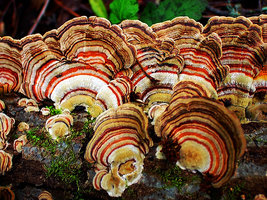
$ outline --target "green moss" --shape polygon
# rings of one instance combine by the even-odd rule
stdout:
[[[44,149],[45,156],[49,156],[51,160],[50,164],[45,166],[46,172],[46,177],[54,176],[67,185],[73,184],[77,187],[77,191],[74,199],[82,200],[81,196],[86,191],[80,188],[82,178],[84,176],[81,169],[82,164],[83,152],[75,153],[73,144],[75,144],[74,140],[79,139],[82,145],[86,141],[81,138],[77,138],[85,135],[93,133],[92,124],[96,119],[90,119],[88,118],[85,122],[81,131],[77,131],[71,126],[71,133],[69,136],[62,138],[58,141],[54,141],[47,132],[43,129],[35,128],[27,131],[27,137],[29,142],[33,145]]]
[[[46,109],[47,107],[50,111],[50,114],[53,115],[57,115],[62,113],[62,110],[61,109],[57,109],[53,106],[46,106]]]

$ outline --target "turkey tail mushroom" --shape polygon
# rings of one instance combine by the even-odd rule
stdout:
[[[14,140],[13,145],[13,149],[15,150],[19,153],[23,152],[22,151],[22,147],[26,144],[28,140],[27,141],[27,136],[25,135],[21,135],[18,139]]]
[[[7,136],[12,128],[15,122],[15,119],[14,118],[10,118],[10,117],[3,113],[0,113],[0,149],[4,149],[6,148],[8,143],[7,143],[6,139],[7,141]]]
[[[5,109],[5,105],[4,101],[0,100],[0,112],[1,112]]]
[[[131,67],[132,74],[131,79],[135,88],[135,92],[140,100],[145,104],[144,110],[150,112],[149,110],[153,107],[154,113],[152,116],[157,117],[162,109],[160,109],[156,112],[154,112],[160,105],[168,103],[172,93],[172,89],[178,80],[178,75],[183,68],[183,59],[179,54],[179,50],[174,45],[174,41],[169,38],[159,39],[156,34],[148,25],[136,20],[125,20],[120,25],[129,42],[136,48],[137,54],[136,58],[137,62]]]
[[[212,184],[216,188],[221,186],[229,180],[235,172],[237,161],[244,152],[246,147],[246,142],[240,122],[237,117],[220,103],[218,101],[197,97],[178,99],[177,101],[173,101],[166,110],[157,120],[155,124],[155,131],[158,136],[162,138],[163,150],[167,158],[171,155],[176,158],[176,164],[183,169],[188,169],[192,171],[200,171]],[[173,153],[171,147],[177,147],[175,152]]]
[[[45,190],[46,191],[42,191],[42,193],[38,196],[38,200],[53,200],[52,194],[49,192]]]
[[[253,85],[253,80],[260,71],[266,56],[266,53],[264,49],[264,44],[262,40],[262,30],[259,25],[254,24],[247,18],[241,16],[236,18],[226,17],[212,17],[204,28],[203,31],[203,35],[208,35],[212,33],[217,33],[220,37],[222,41],[222,55],[221,59],[222,64],[228,65],[230,68],[230,72],[218,90],[219,99],[230,105],[228,108],[234,111],[241,120],[245,119],[245,108],[251,103],[255,88]]]
[[[194,84],[195,85],[200,88],[200,93],[196,96],[203,96],[211,98],[217,98],[217,89],[220,84],[224,79],[229,71],[229,67],[221,64],[220,59],[222,55],[221,40],[218,35],[214,33],[206,37],[202,36],[202,25],[194,20],[187,17],[178,17],[172,20],[152,25],[152,28],[160,38],[164,38],[169,37],[174,40],[175,47],[181,50],[179,54],[183,57],[184,61],[184,67],[182,71],[179,75],[179,83],[175,86],[174,91],[179,91],[178,88],[181,87],[188,90],[187,96],[188,95],[192,96],[196,95],[194,91],[191,95],[188,89],[190,87],[195,88]]]
[[[22,58],[24,77],[24,82],[21,88],[21,92],[31,98],[35,99],[39,102],[47,98],[53,100],[57,108],[73,110],[76,106],[83,105],[92,115],[96,116],[103,112],[103,108],[107,107],[107,102],[98,101],[95,105],[96,97],[101,88],[107,86],[121,69],[128,68],[135,62],[135,49],[127,42],[121,29],[116,25],[111,25],[109,21],[105,19],[96,17],[79,17],[68,21],[55,31],[52,31],[43,36],[37,34],[22,38]]]
[[[0,37],[0,90],[0,94],[8,93],[13,92],[17,92],[19,89],[21,85],[22,81],[22,68],[20,51],[21,49],[20,42],[19,40],[15,40],[10,37]]]
[[[84,156],[87,161],[91,163],[95,163],[95,168],[96,174],[93,180],[93,188],[106,190],[110,196],[121,196],[126,187],[135,183],[140,179],[142,174],[144,157],[149,152],[149,147],[154,144],[148,134],[147,127],[148,129],[148,120],[142,109],[134,104],[127,103],[120,106],[116,109],[112,108],[104,112],[97,117],[94,128],[95,133],[93,137],[89,142],[86,148],[86,151]]]
[[[13,155],[2,150],[0,150],[0,174],[4,175],[5,173],[6,172],[10,170],[12,166],[12,161]]]
[[[13,191],[11,190],[11,186],[0,186],[0,199],[3,200],[15,200],[15,195]]]
[[[65,110],[62,114],[56,115],[51,117],[47,119],[45,126],[46,129],[54,140],[58,140],[69,133],[70,132],[70,128],[73,124],[73,118],[71,114],[70,116],[70,113],[66,111]]]

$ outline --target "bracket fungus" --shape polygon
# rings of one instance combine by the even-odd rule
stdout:
[[[11,190],[11,186],[0,186],[0,199],[3,200],[15,200],[15,195],[13,191]]]
[[[45,190],[46,191],[42,191],[42,193],[38,196],[38,200],[53,200],[52,194],[49,192]]]
[[[3,94],[13,92],[11,91],[17,92],[19,89],[21,85],[22,81],[22,72],[20,48],[20,40],[15,40],[10,37],[6,36],[8,37],[0,37],[0,73],[0,94]]]
[[[10,170],[12,166],[12,161],[13,155],[4,151],[5,150],[0,150],[0,174],[4,175],[5,173],[6,172]]]
[[[172,142],[172,146],[179,146],[178,150],[176,153],[176,164],[182,168],[188,169],[194,171],[198,171],[202,173],[207,177],[214,187],[219,187],[229,180],[235,172],[237,161],[244,152],[246,146],[246,142],[240,122],[237,117],[220,103],[217,101],[206,98],[196,97],[189,98],[184,98],[173,101],[162,115],[157,120],[155,124],[155,133],[162,138],[163,142],[168,141]],[[163,146],[163,149],[170,147]],[[167,158],[169,153],[165,153]]]
[[[175,87],[179,87],[180,84],[184,83],[183,88],[191,87],[190,84],[197,85],[201,90],[201,94],[198,96],[205,96],[211,98],[217,98],[217,89],[221,82],[226,76],[229,70],[228,66],[222,65],[220,61],[221,55],[222,57],[221,41],[220,37],[215,33],[213,33],[205,37],[202,34],[202,25],[194,20],[187,17],[178,17],[172,20],[156,24],[152,26],[153,29],[160,38],[164,38],[169,37],[173,39],[175,46],[180,50],[179,54],[183,57],[184,61],[184,66],[183,70],[179,74],[179,83]],[[178,89],[174,89],[174,91],[178,91]],[[187,93],[192,96],[194,94],[189,94],[190,92]]]
[[[4,101],[0,100],[0,112],[1,112],[5,109],[5,105]]]
[[[149,111],[153,105],[162,105],[168,103],[172,93],[172,89],[178,80],[178,74],[183,70],[183,59],[179,54],[179,50],[174,45],[174,41],[169,38],[160,39],[148,25],[137,20],[125,20],[120,25],[127,38],[128,42],[132,44],[136,49],[137,53],[136,58],[136,63],[130,68],[132,72],[132,76],[130,76],[134,86],[135,92],[140,100],[145,104],[145,111]],[[163,109],[158,106],[153,108],[154,111],[159,108],[158,112],[154,112],[153,117],[157,117]]]
[[[203,30],[203,35],[208,35],[212,33],[217,33],[220,37],[222,41],[222,55],[221,59],[222,64],[228,65],[230,68],[230,72],[218,90],[219,99],[223,101],[229,101],[230,103],[229,109],[233,110],[241,120],[245,118],[245,108],[251,103],[255,88],[253,85],[253,81],[255,77],[260,71],[262,69],[263,63],[266,58],[266,53],[264,49],[264,44],[262,40],[262,30],[259,25],[254,24],[247,18],[241,16],[236,18],[228,17],[211,17]]]
[[[98,101],[98,104],[105,104],[100,106],[95,104],[96,97],[101,88],[107,86],[121,69],[130,67],[135,62],[135,49],[126,41],[121,29],[116,25],[111,25],[109,21],[103,18],[93,17],[80,17],[70,20],[64,24],[54,32],[49,32],[44,37],[38,34],[22,38],[22,63],[24,75],[24,81],[21,88],[21,92],[27,96],[35,99],[39,102],[47,98],[53,100],[58,108],[72,110],[79,105],[85,106],[90,113],[95,116],[100,114],[106,106],[104,101]],[[61,54],[57,51],[60,46]],[[57,47],[53,49],[53,45]]]
[[[8,143],[7,143],[6,139],[7,141],[7,136],[12,128],[15,122],[15,119],[14,118],[10,118],[10,117],[3,113],[0,113],[0,149],[4,149],[6,148]]]
[[[67,111],[65,111],[61,114],[57,115],[51,117],[47,119],[45,126],[46,130],[48,131],[52,138],[52,139],[57,140],[62,137],[69,134],[70,130],[70,128],[73,124],[73,118],[71,114]]]
[[[91,163],[95,163],[95,171],[96,173],[93,180],[93,187],[99,190],[103,189],[107,191],[110,196],[119,197],[127,187],[135,183],[140,179],[142,174],[144,157],[148,153],[149,149],[153,144],[152,140],[149,136],[147,131],[148,125],[148,120],[142,109],[134,104],[127,103],[120,106],[116,109],[112,108],[100,114],[96,120],[94,128],[95,133],[93,137],[89,142],[86,148],[86,151],[84,156],[87,161]]]
[[[25,135],[21,135],[20,137],[15,140],[14,139],[13,145],[13,149],[17,151],[19,153],[21,153],[22,149],[22,147],[26,144],[28,140],[27,141],[27,136]]]

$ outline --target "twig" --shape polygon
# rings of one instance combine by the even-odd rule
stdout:
[[[214,7],[213,7],[209,5],[207,7],[208,11],[209,10],[218,15],[224,16],[222,15],[227,16],[229,15],[229,12],[227,11],[223,11]]]
[[[66,11],[72,15],[76,17],[80,17],[80,15],[71,9],[64,5],[61,1],[57,0],[54,0],[55,3],[61,7]]]
[[[45,1],[44,5],[37,18],[34,24],[30,30],[29,29],[28,35],[32,34],[37,26],[39,24],[40,20],[44,14],[48,5],[50,0],[45,0]]]

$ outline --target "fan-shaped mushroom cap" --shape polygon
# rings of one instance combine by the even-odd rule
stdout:
[[[171,38],[175,41],[181,39],[181,37],[188,38],[197,38],[198,36],[202,31],[203,27],[200,23],[195,21],[194,19],[190,19],[189,17],[176,17],[174,19],[160,23],[155,24],[151,26],[151,27],[155,33],[156,33],[159,38]]]
[[[254,78],[262,68],[263,62],[266,56],[262,39],[262,30],[258,25],[254,24],[247,18],[241,16],[236,18],[226,17],[212,17],[204,28],[203,33],[205,36],[215,32],[222,38],[222,55],[221,60],[222,64],[229,65],[230,69],[230,72],[222,85],[218,90],[219,97],[224,101],[229,101],[233,105],[229,108],[236,112],[239,117],[243,120],[245,113],[245,109],[251,102],[252,96],[255,91],[255,88],[252,83]]]
[[[53,200],[52,194],[50,192],[46,191],[42,191],[42,193],[38,196],[38,200]]]
[[[179,151],[176,152],[178,160],[176,164],[182,168],[185,168],[194,171],[199,171],[205,175],[207,175],[207,177],[214,187],[219,187],[230,179],[235,172],[237,161],[244,152],[246,146],[246,142],[240,122],[235,115],[226,108],[219,102],[204,98],[193,97],[187,98],[179,99],[170,103],[169,107],[166,110],[157,120],[155,124],[155,131],[157,135],[161,137],[163,141],[171,141],[173,147],[179,145]]]
[[[0,199],[3,200],[15,200],[15,195],[13,191],[11,190],[11,186],[0,186]]]
[[[5,105],[4,101],[0,100],[0,112],[4,110],[5,109]]]
[[[29,130],[29,124],[25,122],[20,122],[18,125],[17,130],[21,132],[28,130]]]
[[[65,136],[65,135],[69,134],[69,130],[70,128],[73,124],[73,116],[66,112],[61,113],[63,114],[56,115],[51,117],[47,119],[45,126],[46,130],[48,131],[52,138],[52,139],[57,140],[61,137]]]
[[[109,21],[105,19],[96,17],[79,17],[68,21],[55,31],[51,31],[42,36],[37,34],[22,38],[22,59],[24,75],[24,82],[21,88],[21,92],[27,96],[35,99],[41,101],[47,98],[53,100],[58,108],[72,110],[78,105],[82,105],[93,110],[98,114],[103,111],[101,107],[105,105],[95,105],[96,96],[102,87],[107,86],[110,82],[121,69],[130,67],[135,61],[135,49],[127,42],[121,29],[116,25],[111,25]]]
[[[179,51],[174,46],[174,41],[169,38],[159,39],[155,33],[148,25],[141,22],[137,20],[124,20],[120,25],[127,38],[128,42],[135,46],[137,50],[137,60],[136,64],[131,67],[132,74],[131,79],[135,88],[135,92],[144,103],[147,104],[145,110],[147,110],[154,104],[160,103],[164,102],[165,103],[169,101],[172,92],[172,88],[178,80],[178,75],[183,67],[183,59],[178,55]]]
[[[46,107],[43,107],[41,110],[42,115],[44,115],[45,116],[50,114],[50,109]]]
[[[0,137],[2,140],[6,140],[7,139],[7,135],[8,135],[15,122],[15,119],[14,118],[10,118],[10,117],[3,113],[0,113],[0,133],[1,133]]]
[[[14,140],[13,147],[13,149],[17,151],[19,154],[22,150],[22,147],[26,144],[28,140],[27,141],[27,136],[25,135],[21,135],[18,139]]]
[[[184,67],[182,71],[179,75],[179,81],[183,81],[192,82],[202,87],[202,90],[206,90],[207,97],[217,98],[217,93],[216,91],[218,87],[227,74],[229,69],[228,67],[221,64],[220,60],[222,53],[221,44],[221,40],[218,35],[214,33],[206,37],[202,37],[202,25],[194,20],[187,17],[178,17],[172,20],[160,23],[153,25],[152,28],[160,38],[164,38],[169,37],[173,39],[176,47],[180,50],[180,54],[184,60]]]
[[[97,101],[96,104],[97,104],[103,109],[101,110],[106,110],[110,108],[116,108],[124,103],[129,102],[130,98],[130,95],[133,91],[133,85],[131,79],[126,76],[120,76],[114,79],[115,80],[110,81],[108,85],[102,87],[98,93],[96,97]],[[89,110],[89,112],[94,114],[94,110]],[[93,114],[90,114],[94,117],[96,117],[92,115]]]
[[[10,170],[12,166],[12,161],[13,155],[10,154],[2,150],[0,150],[0,174],[4,175],[5,173],[5,172]]]
[[[1,70],[0,77],[0,94],[3,93],[9,93],[13,91],[18,91],[21,85],[22,81],[22,67],[21,63],[20,46],[20,42],[19,40],[15,40],[10,37],[0,37],[0,72]]]
[[[267,16],[266,14],[262,14],[262,15],[250,17],[248,19],[254,24],[255,24],[259,25],[262,29],[262,34],[263,42],[266,43],[267,43]]]
[[[153,145],[153,143],[147,132],[148,124],[148,120],[142,109],[133,104],[127,103],[120,106],[116,109],[112,108],[104,112],[98,116],[94,129],[95,133],[93,137],[89,142],[86,148],[85,158],[88,162],[95,163],[96,176],[94,177],[93,184],[96,189],[104,189],[108,192],[110,196],[120,196],[127,186],[135,183],[140,179],[143,166],[144,155],[148,153],[149,147]]]

